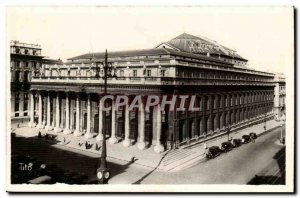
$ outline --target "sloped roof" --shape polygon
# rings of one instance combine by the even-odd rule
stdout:
[[[159,48],[157,49],[147,49],[135,50],[117,51],[110,52],[108,53],[108,57],[125,57],[132,56],[153,55],[157,55],[166,54],[166,49]],[[105,54],[104,52],[97,52],[95,53],[88,53],[78,56],[73,57],[68,59],[68,60],[85,59],[92,59],[94,58],[99,59],[104,58]]]
[[[229,66],[232,66],[232,64],[219,60],[215,58],[206,56],[207,55],[196,54],[185,52],[183,52],[171,49],[163,48],[153,48],[153,49],[133,50],[126,51],[122,51],[108,52],[108,56],[109,58],[118,57],[128,57],[137,56],[166,55],[172,55],[185,57],[198,59],[201,60],[207,60],[219,63],[225,64]],[[100,52],[102,53],[88,53],[78,56],[70,58],[68,60],[95,59],[103,59],[105,56],[105,52]]]
[[[197,53],[204,54],[208,53],[215,54],[219,54],[227,56],[229,56],[241,59],[246,60],[235,52],[235,51],[218,43],[217,42],[210,39],[204,37],[191,35],[186,33],[184,33],[166,42],[166,43],[175,47],[185,52],[194,53],[199,54]]]

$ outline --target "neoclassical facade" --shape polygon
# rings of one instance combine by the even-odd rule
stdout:
[[[12,119],[24,118],[28,118],[29,116],[30,96],[29,98],[30,83],[32,75],[38,75],[41,67],[56,64],[62,64],[62,60],[56,60],[47,58],[41,54],[42,49],[40,44],[33,44],[25,43],[14,40],[10,42],[10,75],[11,101],[11,112],[10,114]]]
[[[125,146],[136,145],[142,150],[153,145],[156,152],[161,152],[172,147],[184,145],[230,130],[273,119],[274,93],[274,74],[254,70],[244,66],[239,66],[221,59],[200,53],[192,53],[159,45],[155,49],[114,52],[108,52],[108,60],[116,70],[117,77],[108,78],[108,93],[112,95],[126,95],[130,98],[139,95],[146,97],[150,95],[196,95],[196,105],[201,110],[196,112],[186,111],[182,112],[164,110],[158,105],[148,110],[143,108],[129,111],[128,105],[116,110],[114,101],[109,101],[105,104],[112,107],[110,111],[103,112],[100,102],[104,90],[103,83],[103,69],[104,53],[90,53],[71,58],[64,64],[50,65],[43,68],[39,75],[33,77],[31,84],[30,126],[77,136],[84,135],[87,139],[94,138],[101,141],[103,129],[111,144],[121,143]]]

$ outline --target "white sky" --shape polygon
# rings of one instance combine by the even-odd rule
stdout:
[[[64,60],[71,57],[90,52],[103,52],[106,48],[111,51],[152,48],[161,42],[169,40],[184,32],[195,35],[205,36],[237,51],[242,56],[248,59],[251,67],[259,70],[286,73],[286,68],[291,68],[293,64],[294,53],[293,48],[293,7],[168,7],[9,7],[7,11],[7,40],[17,40],[28,43],[42,44],[42,54],[54,58],[60,58]]]

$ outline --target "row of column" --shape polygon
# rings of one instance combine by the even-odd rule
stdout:
[[[36,127],[34,120],[34,97],[32,92],[30,92],[31,101],[30,110],[30,119],[29,126],[47,130],[53,130],[58,133],[62,132],[65,134],[70,134],[73,132],[70,128],[70,98],[68,93],[66,93],[65,104],[65,127],[61,129],[60,120],[61,122],[60,114],[61,110],[59,93],[56,94],[55,105],[55,127],[53,128],[51,124],[51,110],[50,93],[48,93],[46,103],[46,122],[43,122],[42,117],[43,117],[42,112],[43,114],[42,107],[43,109],[42,100],[42,94],[38,91],[38,122]],[[145,135],[145,110],[142,105],[139,110],[138,127],[138,138],[138,148],[142,150],[146,148]],[[156,112],[156,131],[157,135],[156,144],[154,148],[155,152],[163,152],[164,148],[161,143],[161,109],[159,104],[154,109]],[[123,143],[124,146],[127,147],[131,145],[130,132],[129,111],[129,107],[127,104],[125,107],[125,131]],[[116,121],[116,109],[115,104],[116,103],[112,102],[111,119],[111,135],[109,139],[109,143],[114,144],[118,142],[116,135],[116,129],[115,125]],[[88,93],[87,102],[87,123],[86,132],[84,135],[86,139],[92,138],[93,136],[91,129],[91,98]],[[74,136],[81,136],[84,134],[80,130],[80,101],[79,94],[77,94],[76,99],[76,124],[74,132]],[[96,138],[97,142],[103,140],[103,125],[102,120],[106,118],[103,115],[103,105],[104,105],[100,99],[99,104],[99,132]]]

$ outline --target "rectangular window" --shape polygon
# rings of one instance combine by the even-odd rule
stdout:
[[[18,113],[19,109],[19,102],[17,101],[15,101],[15,110],[16,114],[15,112],[15,117],[18,117],[19,115],[19,111]]]
[[[228,105],[228,98],[229,97],[225,96],[225,107],[229,106]]]
[[[28,93],[24,93],[24,100],[28,100]]]
[[[151,75],[151,70],[147,70],[147,76],[150,77]]]
[[[19,93],[15,93],[15,100],[20,100],[20,98]]]
[[[26,102],[24,102],[24,111],[27,111],[28,109],[28,103]]]
[[[161,70],[161,76],[164,77],[165,77],[165,70]]]
[[[133,77],[137,77],[137,70],[133,70]]]

